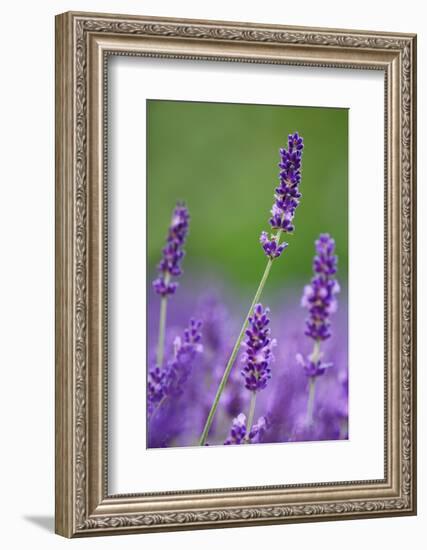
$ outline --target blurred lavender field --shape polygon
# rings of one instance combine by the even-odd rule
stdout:
[[[333,335],[321,345],[325,360],[334,364],[317,380],[313,413],[313,423],[309,426],[306,421],[309,378],[296,358],[297,354],[308,355],[313,345],[304,333],[307,311],[301,307],[302,289],[287,289],[285,294],[277,294],[265,300],[271,307],[271,334],[277,341],[271,366],[271,379],[265,389],[258,394],[254,419],[264,417],[267,425],[255,442],[267,443],[348,439],[348,329],[346,289],[341,288],[338,310],[333,316]],[[166,356],[173,356],[175,338],[182,335],[191,317],[202,320],[202,352],[195,357],[181,394],[167,399],[148,422],[148,448],[179,447],[197,445],[247,306],[235,300],[231,293],[220,287],[213,291],[213,285],[192,284],[187,282],[173,298],[168,313],[168,327],[165,344]],[[243,348],[234,365],[209,433],[208,445],[223,445],[229,436],[233,420],[240,414],[249,412],[250,392],[245,387],[242,371]],[[159,317],[159,301],[156,295],[150,294],[148,315],[148,363],[154,365]]]

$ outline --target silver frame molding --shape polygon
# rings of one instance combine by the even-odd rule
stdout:
[[[407,515],[416,514],[416,91],[416,35],[408,34],[324,29],[70,12],[56,16],[56,511],[56,533],[67,537],[314,521]],[[109,495],[107,486],[106,303],[106,150],[107,60],[110,55],[129,55],[250,63],[294,64],[303,66],[361,68],[384,71],[385,79],[385,267],[386,294],[385,299],[385,479],[350,482],[119,495]]]

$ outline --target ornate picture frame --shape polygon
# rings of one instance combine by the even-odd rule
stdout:
[[[416,75],[416,36],[410,34],[288,27],[229,22],[203,21],[69,12],[56,17],[56,510],[56,533],[68,537],[240,526],[407,515],[416,514]],[[385,373],[384,478],[356,481],[133,494],[108,494],[108,441],[106,276],[107,252],[106,240],[107,60],[111,55],[219,61],[375,70],[384,72],[385,172]]]

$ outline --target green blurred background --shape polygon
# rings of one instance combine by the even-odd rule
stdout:
[[[259,242],[261,230],[269,231],[268,219],[278,178],[279,147],[287,147],[287,133],[298,131],[304,138],[301,191],[303,195],[294,219],[295,233],[287,236],[289,247],[275,264],[268,282],[270,292],[284,287],[300,285],[309,281],[315,240],[320,232],[328,232],[335,238],[339,260],[339,278],[342,285],[347,279],[348,251],[348,111],[344,109],[148,100],[147,105],[147,135],[148,267],[151,278],[159,260],[173,208],[177,200],[184,200],[189,208],[191,218],[184,267],[186,277],[200,278],[209,272],[239,290],[249,287],[255,289],[267,262]]]

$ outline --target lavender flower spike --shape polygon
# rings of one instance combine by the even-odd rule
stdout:
[[[249,326],[246,332],[246,339],[242,345],[246,348],[242,358],[244,365],[242,372],[245,380],[245,387],[252,392],[256,392],[265,388],[269,379],[271,378],[271,371],[270,364],[273,358],[272,349],[275,345],[276,341],[271,339],[270,334],[269,321],[268,317],[269,309],[257,304],[254,309],[253,315],[249,317]]]
[[[272,208],[269,223],[272,228],[278,232],[269,239],[267,233],[262,232],[260,240],[265,253],[270,259],[278,258],[287,246],[287,242],[279,246],[280,232],[291,233],[294,231],[293,220],[297,206],[299,205],[301,194],[299,190],[299,185],[301,181],[301,166],[303,147],[303,139],[297,132],[288,136],[288,149],[282,148],[280,151],[281,160],[279,164],[280,171],[279,176],[280,182],[278,186],[275,190],[275,201]]]
[[[245,386],[251,393],[250,405],[248,417],[246,423],[246,433],[249,435],[252,431],[252,426],[254,418],[257,392],[265,388],[269,379],[271,378],[271,371],[270,364],[273,358],[272,349],[276,344],[276,341],[271,339],[269,326],[270,321],[268,318],[269,309],[258,304],[254,307],[252,316],[249,316],[248,321],[249,325],[246,331],[246,340],[241,344],[246,348],[242,358],[244,365],[243,369],[241,373],[245,380]]]
[[[183,247],[188,232],[189,218],[189,214],[186,206],[182,203],[177,203],[173,213],[171,223],[169,227],[166,245],[162,250],[163,256],[158,266],[159,273],[159,277],[153,281],[153,285],[154,289],[159,295],[164,296],[174,294],[178,285],[178,282],[170,282],[171,277],[176,277],[182,274],[180,264],[185,253]]]
[[[309,317],[306,322],[306,329],[305,334],[316,341],[322,341],[327,339],[331,336],[330,327],[330,315],[337,310],[337,301],[336,296],[340,290],[339,284],[334,277],[337,271],[337,257],[334,253],[335,247],[335,241],[327,234],[321,234],[315,244],[317,253],[314,258],[313,265],[313,270],[315,274],[310,284],[305,287],[301,303],[301,305],[309,310]]]

